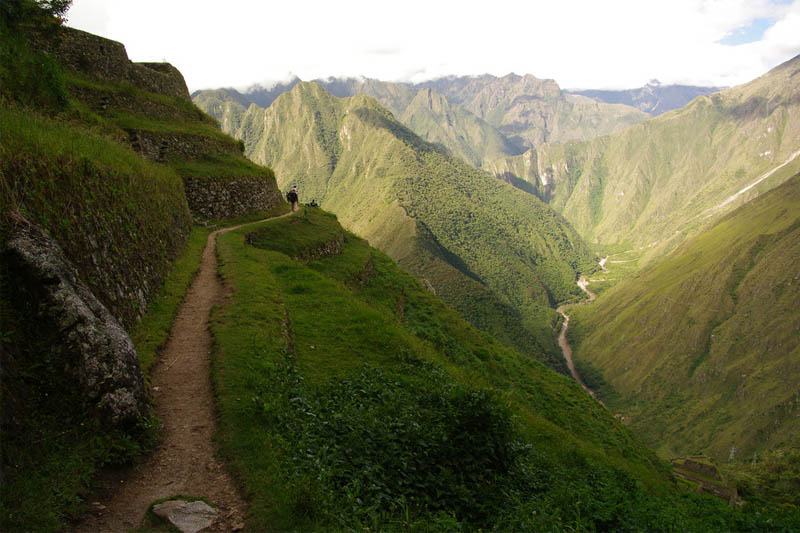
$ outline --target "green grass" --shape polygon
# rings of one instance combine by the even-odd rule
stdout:
[[[338,238],[342,235],[342,229],[336,220],[335,216],[320,210],[304,207],[290,221],[290,231],[286,232],[286,226],[276,224],[270,225],[249,234],[248,242],[257,248],[267,248],[277,251],[294,258],[298,257],[302,252],[312,249]]]
[[[486,529],[516,530],[569,529],[708,529],[712,524],[734,530],[752,515],[728,511],[723,502],[674,492],[666,467],[572,381],[505,347],[471,327],[381,253],[346,232],[341,253],[304,264],[287,256],[323,240],[307,230],[313,225],[322,225],[322,235],[334,228],[335,219],[318,210],[307,210],[308,222],[302,214],[219,236],[220,271],[232,291],[229,302],[215,311],[212,328],[215,340],[213,371],[220,412],[219,446],[251,501],[248,527],[255,530],[361,529],[439,531]],[[247,234],[256,235],[259,248],[245,244]]]
[[[123,82],[110,83],[97,79],[88,77],[77,72],[72,71],[64,74],[65,83],[72,89],[88,89],[100,95],[108,97],[109,103],[113,105],[115,98],[130,100],[133,105],[144,103],[144,106],[151,107],[155,105],[161,108],[167,115],[170,120],[181,119],[185,122],[201,122],[215,127],[217,123],[215,119],[203,112],[188,99],[180,97],[164,95],[143,90],[131,84]]]
[[[242,176],[259,176],[274,179],[274,174],[270,169],[256,165],[243,158],[230,155],[216,155],[206,154],[201,159],[183,160],[170,160],[168,164],[182,176],[220,180],[232,179]]]
[[[136,114],[119,111],[110,111],[106,116],[108,120],[123,129],[144,131],[163,134],[189,135],[213,140],[224,145],[232,152],[239,152],[238,143],[228,135],[219,130],[215,125],[200,121],[191,121],[181,122],[169,121],[147,115]]]

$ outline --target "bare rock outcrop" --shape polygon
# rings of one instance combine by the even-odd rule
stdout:
[[[143,377],[131,339],[116,319],[81,281],[75,268],[65,256],[58,244],[38,227],[18,222],[3,251],[3,258],[7,268],[8,286],[12,302],[23,312],[33,314],[42,332],[57,334],[58,341],[50,348],[56,356],[52,360],[63,362],[65,371],[74,377],[88,411],[95,414],[103,423],[118,427],[130,427],[146,414],[148,406]]]

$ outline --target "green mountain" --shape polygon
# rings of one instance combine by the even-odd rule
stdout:
[[[340,98],[347,98],[361,94],[372,97],[399,118],[415,98],[418,91],[404,83],[387,82],[371,78],[332,78],[312,80],[331,94]]]
[[[313,81],[335,96],[342,98],[363,94],[374,98],[393,113],[397,119],[425,140],[437,143],[474,166],[481,167],[498,159],[516,155],[533,146],[549,142],[560,142],[574,139],[585,140],[619,130],[646,119],[648,115],[629,106],[603,103],[585,97],[563,93],[554,81],[511,75],[501,78],[486,75],[481,77],[444,78],[412,86],[407,84],[382,81],[368,78],[330,78]],[[192,95],[197,105],[217,118],[228,132],[224,123],[241,121],[240,115],[252,102],[266,109],[274,101],[280,91],[289,91],[298,81],[280,84],[269,90],[255,86],[243,94],[231,89],[216,91],[198,91]],[[242,107],[228,108],[218,105],[219,100],[234,100]]]
[[[336,97],[347,98],[360,94],[370,96],[392,112],[397,119],[425,140],[437,144],[476,167],[501,158],[513,156],[522,152],[492,126],[457,104],[450,103],[446,98],[428,89],[414,89],[405,84],[388,82],[366,78],[331,78],[314,81]],[[260,107],[268,107],[275,98],[262,98],[264,91],[253,88],[251,92],[243,94],[231,89],[198,91],[193,94],[193,101],[202,109],[218,119],[224,131],[232,133],[236,132],[248,107],[254,103]],[[286,93],[294,84],[279,87]]]
[[[730,209],[786,180],[800,169],[800,125],[799,56],[747,84],[698,98],[687,106],[631,127],[620,133],[586,142],[542,146],[516,157],[499,161],[490,167],[497,174],[527,181],[537,194],[565,216],[586,240],[604,245],[618,244],[649,248],[649,256],[653,257],[679,242],[689,233]]]
[[[364,237],[421,279],[427,280],[435,292],[480,327],[527,352],[548,352],[551,364],[562,369],[563,361],[554,343],[552,329],[557,317],[550,307],[578,295],[574,280],[577,272],[590,266],[592,257],[570,226],[534,197],[498,181],[420,139],[371,98],[361,95],[346,99],[336,98],[314,83],[302,83],[280,97],[265,111],[251,105],[242,119],[241,130],[231,132],[244,140],[247,154],[255,161],[273,168],[283,189],[297,183],[304,201],[315,199],[337,215],[346,228]]]
[[[690,492],[660,459],[573,382],[475,329],[383,254],[342,228],[331,214],[306,208],[293,216],[231,231],[218,237],[219,272],[230,290],[213,312],[213,369],[219,426],[215,443],[248,498],[245,530],[518,531],[559,530],[797,530],[797,511],[758,503],[730,509],[726,502]],[[158,423],[145,408],[130,426],[106,420],[80,393],[74,372],[88,354],[82,343],[64,343],[70,329],[81,335],[88,330],[36,295],[74,291],[76,316],[97,313],[129,329],[144,375],[156,356],[198,266],[210,230],[190,220],[230,224],[285,211],[271,171],[243,160],[240,143],[219,133],[211,119],[190,105],[181,74],[168,64],[131,64],[121,44],[78,31],[63,32],[49,7],[62,14],[67,4],[23,0],[0,5],[0,79],[4,90],[0,103],[0,237],[3,247],[0,275],[0,385],[2,444],[0,519],[3,531],[62,531],[86,511],[88,490],[100,467],[124,465],[148,452],[158,440]],[[318,87],[300,84],[294,94],[327,102],[313,109],[306,133],[287,129],[287,136],[309,134],[308,154],[324,147],[337,164],[365,165],[373,180],[359,186],[387,201],[382,182],[397,184],[393,206],[383,206],[400,222],[420,229],[418,252],[446,256],[466,269],[438,240],[464,251],[473,235],[472,220],[489,223],[493,239],[513,229],[531,240],[525,250],[541,250],[532,224],[550,231],[566,231],[563,221],[528,196],[451,159],[398,125],[386,111],[364,96],[332,105]],[[48,275],[35,277],[17,261],[26,242],[56,252],[38,263]],[[518,245],[510,237],[473,251],[475,270],[486,268],[487,250],[501,249],[512,272],[520,264],[508,252]],[[438,211],[412,194],[419,185],[457,221],[455,228],[430,213]],[[388,148],[379,160],[343,144],[373,140]],[[117,372],[118,352],[105,350],[112,368],[97,379],[107,388]],[[579,255],[563,235],[555,234],[551,250]],[[91,344],[109,346],[110,336],[89,323]],[[384,218],[386,243],[405,229]],[[52,33],[45,52],[30,44],[44,30]],[[444,196],[428,184],[426,170],[437,170]],[[394,158],[418,172],[410,176],[395,174]],[[354,185],[338,183],[340,172],[330,175],[327,183],[353,191]],[[291,96],[274,109],[293,112]],[[338,120],[348,130],[329,135]],[[90,295],[109,303],[106,314]],[[463,272],[442,259],[438,266]]]
[[[723,460],[738,458],[746,460],[771,449],[800,448],[800,375],[797,367],[800,356],[800,287],[796,270],[800,256],[800,173],[793,178],[728,214],[712,227],[684,243],[671,254],[603,293],[592,305],[576,309],[570,330],[577,347],[573,354],[588,376],[595,376],[595,384],[608,407],[624,416],[630,426],[665,458],[702,452]],[[614,263],[608,276],[614,277]]]
[[[431,88],[442,94],[451,102],[460,105],[496,128],[520,149],[526,149],[549,142],[557,143],[572,140],[585,140],[619,131],[650,117],[647,113],[622,104],[606,104],[586,97],[564,93],[555,81],[539,79],[529,75],[521,76],[510,74],[500,78],[489,75],[474,77],[449,77],[422,83],[418,87]]]
[[[486,162],[519,153],[518,149],[492,126],[461,107],[451,103],[442,95],[430,89],[420,89],[415,97],[398,118],[405,125],[426,141],[443,146],[453,155],[460,158],[476,167],[480,167]]]

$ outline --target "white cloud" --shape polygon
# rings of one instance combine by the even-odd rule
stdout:
[[[249,0],[210,1],[158,0],[75,0],[67,23],[123,42],[134,61],[170,61],[183,72],[190,89],[225,86],[247,86],[258,80],[284,80],[291,71],[303,79],[332,76],[367,76],[390,80],[421,79],[450,74],[515,73],[555,79],[562,87],[637,87],[656,77],[664,83],[731,85],[746,82],[800,52],[800,0],[787,5],[765,0],[677,0],[666,2],[631,0],[557,0],[552,2],[407,0],[387,7],[378,2],[364,0],[268,2]],[[756,18],[774,18],[776,22],[759,42],[733,47],[718,44],[722,38]]]

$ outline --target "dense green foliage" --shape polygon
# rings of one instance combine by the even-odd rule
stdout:
[[[301,83],[277,99],[266,112],[252,105],[233,134],[244,140],[247,154],[254,160],[274,167],[284,188],[298,183],[302,200],[316,199],[339,217],[345,227],[371,241],[421,279],[425,279],[439,295],[476,325],[524,352],[540,357],[557,369],[564,366],[553,336],[557,315],[551,308],[552,304],[581,296],[574,282],[576,271],[591,268],[591,254],[575,233],[563,220],[539,201],[454,158],[435,145],[422,140],[371,99],[363,96],[341,99],[333,97],[315,84]]]
[[[796,449],[780,449],[772,450],[762,455],[756,455],[748,462],[737,462],[726,465],[725,469],[727,474],[737,486],[740,496],[746,500],[753,501],[765,500],[775,503],[800,507],[800,450]]]
[[[796,276],[797,259],[800,255],[800,175],[741,207],[709,229],[680,246],[674,253],[604,292],[594,304],[576,309],[570,331],[576,359],[595,368],[616,393],[603,398],[610,408],[625,415],[633,428],[664,457],[700,453],[711,455],[719,461],[740,458],[745,460],[775,447],[799,447],[798,407],[800,384],[796,368],[800,347],[798,302],[800,298]],[[609,263],[611,277],[617,265]]]
[[[219,236],[220,271],[233,291],[228,304],[216,312],[212,329],[215,337],[214,376],[220,404],[220,446],[252,500],[249,528],[286,530],[355,529],[433,531],[506,530],[725,530],[789,529],[798,525],[796,513],[769,508],[730,510],[722,500],[679,493],[664,466],[574,382],[505,347],[471,327],[380,252],[345,231],[342,253],[305,263],[290,258],[303,246],[316,247],[310,227],[330,236],[342,231],[331,215],[307,208],[296,215]]]

